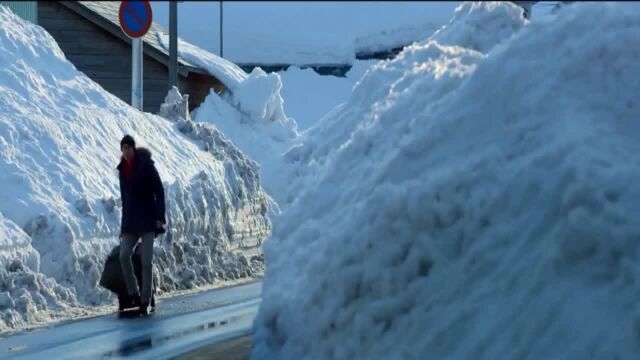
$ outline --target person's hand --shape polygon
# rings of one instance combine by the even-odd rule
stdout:
[[[166,230],[164,227],[164,221],[158,220],[157,219],[155,223],[156,225],[155,231],[155,236],[157,236],[166,232]]]

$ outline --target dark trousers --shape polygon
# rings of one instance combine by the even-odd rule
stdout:
[[[153,252],[154,232],[145,233],[140,236],[136,234],[123,234],[119,256],[123,274],[128,293],[132,296],[138,293],[138,289],[140,289],[140,294],[141,302],[146,304],[150,303],[152,288],[152,268]],[[142,286],[138,285],[134,272],[132,260],[133,250],[140,237],[142,241],[141,245],[142,249],[141,266],[142,274]]]

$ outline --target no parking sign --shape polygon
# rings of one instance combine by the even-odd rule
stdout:
[[[124,33],[132,39],[132,80],[131,105],[139,110],[143,111],[143,43],[141,38],[147,33],[151,26],[152,22],[152,10],[149,1],[122,1],[119,10],[119,20],[120,26]]]
[[[143,37],[148,31],[152,23],[152,9],[149,1],[122,1],[119,10],[119,19],[120,25],[124,33],[131,38],[136,38]]]

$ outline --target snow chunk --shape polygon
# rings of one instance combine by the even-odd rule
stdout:
[[[283,138],[289,138],[296,135],[296,127],[295,122],[290,121],[284,113],[283,106],[284,101],[280,95],[280,91],[282,87],[280,76],[276,73],[266,74],[261,68],[255,68],[243,84],[234,94],[234,99],[241,111],[247,115],[249,119],[254,119],[262,121],[282,121],[282,129],[287,132],[283,134]]]
[[[455,9],[455,14],[449,23],[436,32],[430,39],[446,45],[454,45],[486,53],[494,46],[509,38],[529,22],[524,17],[522,8],[510,2],[465,2]]]
[[[8,266],[16,261],[35,271],[39,271],[40,265],[40,256],[33,248],[31,244],[31,240],[27,234],[19,227],[15,223],[8,219],[0,211],[0,268]]]
[[[159,115],[167,119],[185,119],[190,120],[190,115],[188,109],[188,102],[189,94],[181,95],[177,86],[173,86],[168,92],[163,103],[160,107]]]

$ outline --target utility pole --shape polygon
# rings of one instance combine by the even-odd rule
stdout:
[[[169,5],[170,9],[169,24],[169,53],[170,57],[169,66],[169,90],[174,86],[178,87],[177,74],[177,68],[178,64],[177,60],[178,56],[177,52],[178,52],[177,42],[178,38],[177,21],[177,1],[171,0]]]
[[[219,2],[220,10],[219,8],[220,14],[220,56],[222,59],[223,55],[223,1],[221,0]]]

